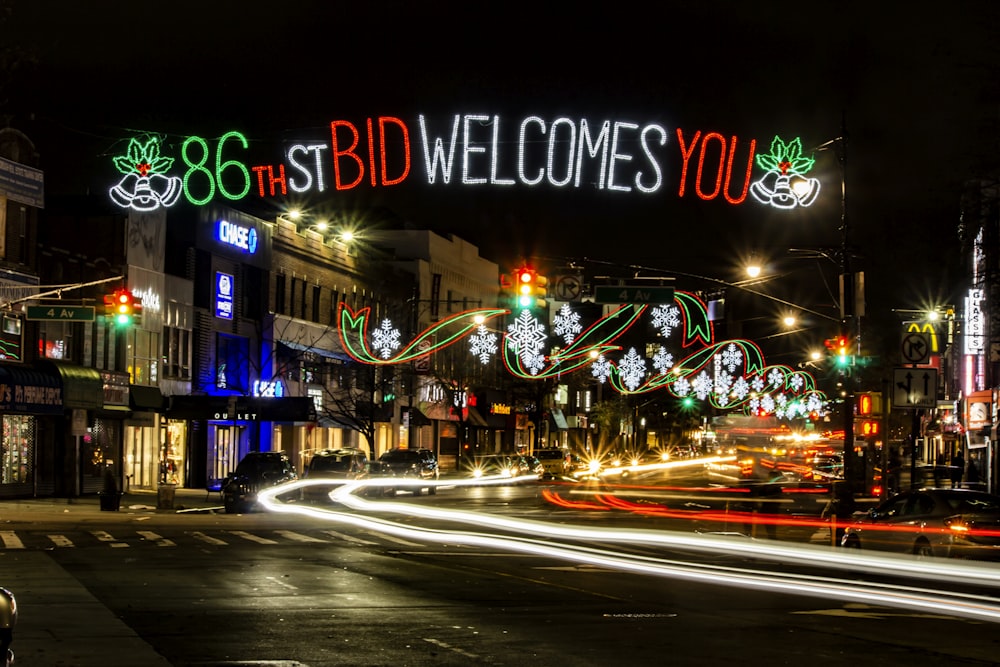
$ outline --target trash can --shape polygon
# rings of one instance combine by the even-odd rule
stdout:
[[[157,509],[174,509],[174,504],[176,484],[162,484],[158,486],[158,496]]]
[[[121,497],[122,493],[118,491],[103,491],[99,493],[100,509],[103,511],[119,511]]]

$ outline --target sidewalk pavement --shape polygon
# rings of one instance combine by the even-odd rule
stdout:
[[[42,665],[52,667],[170,667],[170,663],[132,630],[44,551],[8,549],[0,551],[0,585],[13,592],[18,605],[18,618],[12,646],[16,665]],[[105,519],[134,517],[145,514],[179,514],[187,512],[224,511],[219,493],[207,494],[205,490],[177,488],[169,507],[161,503],[156,490],[135,490],[123,494],[118,511],[101,510],[100,498],[96,494],[73,498],[41,498],[0,500],[0,530],[16,529],[18,525],[57,520],[91,523]]]
[[[169,514],[194,512],[223,511],[223,504],[220,492],[207,492],[203,489],[174,488],[172,492],[172,498],[161,498],[157,489],[133,489],[122,494],[117,511],[102,510],[99,494],[89,494],[74,498],[50,497],[0,500],[0,526],[11,521],[23,522],[59,515],[63,517],[95,517],[102,516],[106,518],[116,514],[141,513]]]

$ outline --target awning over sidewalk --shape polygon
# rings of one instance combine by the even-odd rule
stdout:
[[[189,396],[179,395],[170,397],[166,412],[167,416],[173,419],[214,420],[225,421],[316,422],[315,404],[311,397],[258,397],[236,396]]]
[[[8,412],[39,415],[52,414],[62,414],[63,410],[62,387],[60,377],[27,367],[3,364],[0,368],[0,385],[4,385],[6,391],[0,391],[0,410]]]
[[[159,388],[154,386],[130,385],[129,400],[131,410],[137,411],[158,412],[163,412],[165,405],[164,397]]]
[[[60,378],[62,386],[62,395],[63,409],[88,409],[95,410],[104,408],[104,384],[99,371],[95,369],[46,359],[35,362],[39,369],[50,372]]]

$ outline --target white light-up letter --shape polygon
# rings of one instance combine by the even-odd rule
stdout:
[[[421,114],[419,120],[428,184],[434,184],[439,163],[443,182],[446,186],[451,180],[451,175],[458,132],[461,116],[456,114],[454,118],[451,137],[451,143],[446,156],[443,141],[439,136],[434,138],[433,150],[431,150],[426,129],[425,116]]]
[[[615,122],[611,148],[611,153],[608,174],[608,189],[626,192],[630,192],[632,188],[629,186],[622,186],[614,184],[616,161],[632,161],[632,155],[618,152],[620,133],[620,129],[629,130],[634,130],[638,129],[638,125],[634,123],[619,122]]]
[[[462,182],[465,184],[483,184],[487,182],[486,177],[473,178],[469,176],[470,153],[486,153],[485,146],[472,145],[472,140],[470,136],[470,122],[486,123],[490,121],[490,116],[480,115],[465,115],[463,123],[463,165]]]
[[[500,122],[500,116],[496,114],[493,118],[493,127],[492,150],[490,176],[490,183],[497,185],[515,185],[515,180],[507,178],[502,179],[497,176],[498,166],[498,149],[500,142],[499,134]]]
[[[544,169],[539,169],[537,177],[532,179],[527,177],[525,173],[525,149],[528,142],[526,139],[526,130],[529,123],[539,125],[541,133],[544,136],[546,132],[546,125],[544,120],[537,116],[529,116],[522,120],[519,136],[518,147],[518,175],[521,182],[527,185],[536,185],[541,182],[544,176]]]
[[[651,152],[647,135],[654,131],[659,134],[659,138],[658,143],[661,147],[666,145],[667,141],[667,134],[665,129],[659,125],[655,124],[651,124],[644,127],[640,134],[640,143],[643,153],[649,161],[654,174],[654,181],[652,185],[648,186],[643,185],[642,181],[643,171],[637,171],[634,181],[637,189],[644,193],[651,193],[656,191],[662,186],[662,174],[660,166],[656,158]]]
[[[296,153],[314,153],[314,158],[317,190],[322,193],[325,189],[323,178],[321,151],[327,149],[329,145],[323,144],[304,145],[298,144],[288,148],[287,159],[290,166],[301,173],[305,179],[304,184],[298,185],[293,177],[288,177],[288,186],[295,192],[302,193],[312,188],[313,182],[312,171],[296,159]]]
[[[559,118],[551,123],[548,145],[547,166],[547,174],[549,183],[558,187],[566,185],[573,179],[574,159],[576,151],[576,125],[570,118]],[[570,133],[568,144],[568,149],[565,153],[566,163],[566,177],[562,180],[557,180],[553,177],[554,171],[554,161],[557,156],[557,150],[559,141],[557,130],[559,125],[565,125],[569,127]]]
[[[582,119],[580,125],[580,137],[577,148],[577,156],[575,186],[580,187],[583,168],[583,158],[585,149],[589,158],[597,158],[600,153],[600,170],[597,183],[598,189],[604,189],[607,169],[608,142],[610,131],[610,121],[604,121],[595,142],[591,136],[589,126],[586,119]]]

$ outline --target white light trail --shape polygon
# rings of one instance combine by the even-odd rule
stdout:
[[[395,502],[369,502],[352,494],[371,485],[402,487],[451,486],[478,486],[482,480],[436,481],[377,479],[346,483],[331,491],[330,498],[358,511],[395,513],[407,516],[488,527],[536,536],[542,539],[415,527],[355,513],[281,502],[275,497],[307,486],[330,485],[328,480],[299,480],[259,492],[257,501],[270,511],[303,515],[424,542],[502,549],[642,574],[801,595],[931,611],[991,622],[1000,622],[1000,601],[994,598],[888,584],[870,583],[815,576],[691,564],[638,555],[611,552],[577,544],[552,543],[554,539],[661,546],[772,559],[879,574],[1000,586],[1000,572],[980,565],[894,558],[890,555],[868,555],[847,550],[736,541],[716,537],[660,531],[587,527],[557,524]],[[510,478],[489,479],[486,483],[510,483]]]

